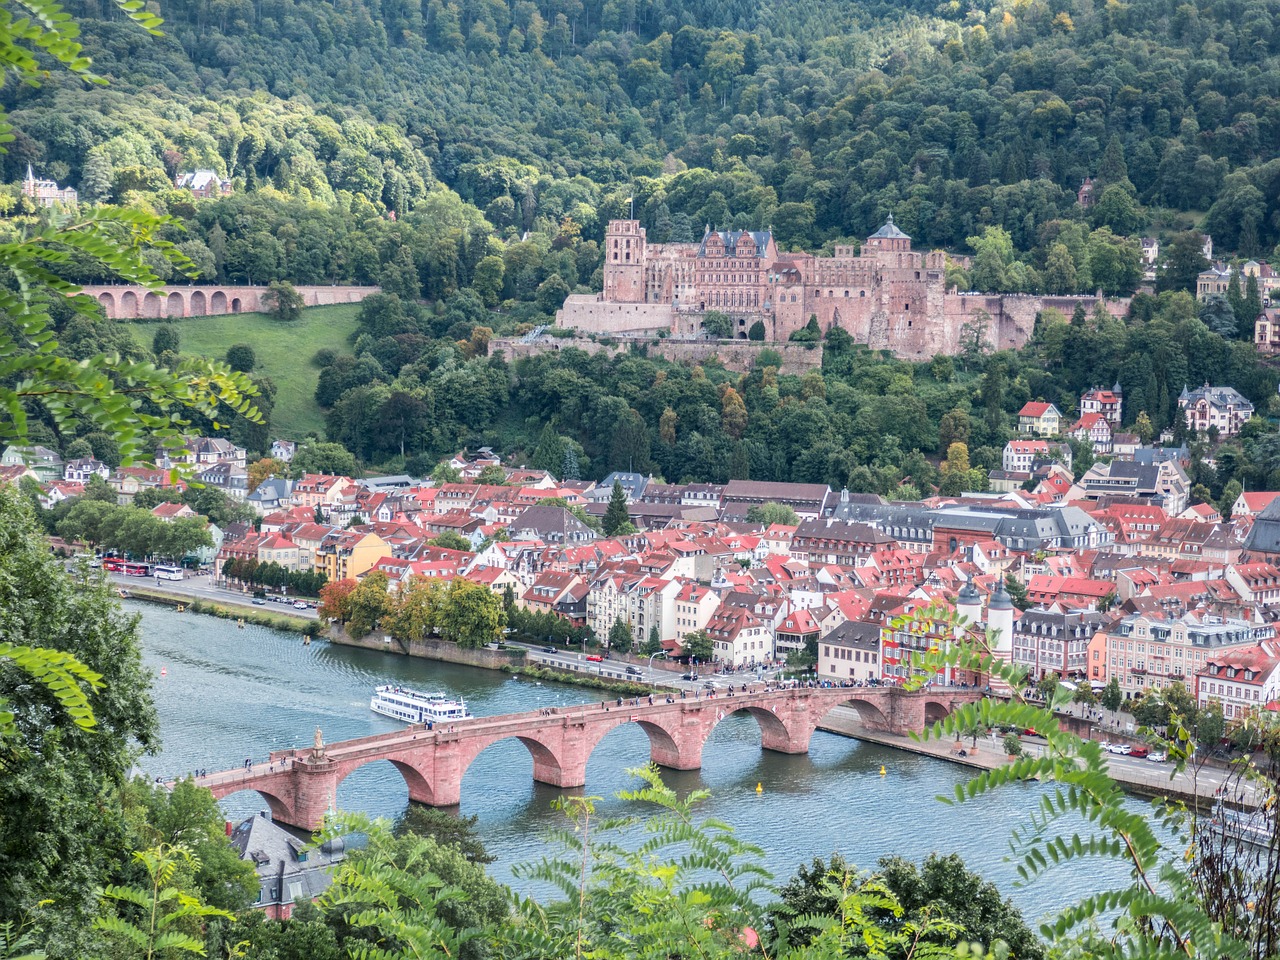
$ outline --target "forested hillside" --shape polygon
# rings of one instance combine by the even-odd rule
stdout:
[[[209,165],[250,189],[266,185],[328,204],[345,191],[403,215],[423,202],[437,179],[476,206],[496,229],[553,231],[567,214],[590,240],[634,198],[652,239],[689,238],[704,225],[772,224],[785,244],[812,246],[844,236],[865,236],[890,211],[920,245],[960,249],[985,226],[1002,225],[1034,271],[1041,270],[1082,177],[1097,177],[1100,200],[1088,223],[1124,234],[1201,219],[1221,250],[1265,255],[1280,236],[1280,23],[1267,0],[947,3],[748,2],[604,0],[518,0],[294,2],[287,0],[174,0],[162,4],[168,37],[155,42],[119,23],[96,20],[97,2],[76,2],[97,67],[114,82],[109,93],[63,84],[7,91],[20,137],[4,161],[6,179],[16,179],[29,160],[101,197],[159,184],[174,169]]]

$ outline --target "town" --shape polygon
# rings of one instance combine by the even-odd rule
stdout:
[[[988,491],[897,502],[814,484],[749,481],[673,484],[635,473],[613,473],[599,482],[558,479],[549,472],[509,465],[487,448],[459,453],[424,481],[404,475],[362,478],[288,471],[298,446],[276,440],[266,472],[246,464],[246,451],[225,440],[193,437],[181,451],[160,451],[155,468],[111,468],[89,457],[64,463],[46,447],[8,448],[0,461],[4,481],[38,483],[43,507],[84,497],[88,485],[111,490],[118,508],[159,499],[149,511],[161,523],[195,522],[209,534],[198,548],[164,559],[208,570],[219,585],[238,591],[321,594],[323,584],[357,584],[377,572],[392,595],[418,582],[465,580],[486,590],[606,655],[702,661],[704,670],[753,670],[776,664],[813,670],[820,681],[871,685],[900,683],[912,673],[911,654],[935,645],[937,637],[900,624],[921,608],[944,604],[993,634],[996,653],[1025,669],[1028,685],[1050,678],[1073,681],[1096,693],[1111,684],[1130,702],[1182,685],[1200,705],[1235,723],[1280,702],[1280,648],[1274,628],[1280,593],[1280,492],[1241,492],[1230,504],[1192,503],[1186,447],[1150,446],[1119,430],[1124,400],[1118,385],[1085,392],[1073,423],[1043,401],[1026,403]],[[1202,385],[1179,398],[1189,433],[1230,436],[1251,418],[1252,406],[1231,388]],[[221,528],[181,502],[175,464],[241,511]],[[1065,437],[1089,439],[1100,459],[1077,476]]]

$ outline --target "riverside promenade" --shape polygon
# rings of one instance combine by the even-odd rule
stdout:
[[[1145,796],[1182,800],[1199,813],[1216,804],[1219,791],[1229,784],[1232,791],[1231,803],[1251,809],[1259,805],[1261,798],[1253,784],[1241,783],[1233,772],[1223,767],[1205,765],[1176,772],[1172,764],[1151,762],[1122,755],[1107,755],[1110,775],[1127,791]],[[955,763],[979,770],[995,769],[1010,763],[999,736],[977,737],[977,750],[972,749],[972,738],[966,737],[962,742],[967,756],[960,757],[950,739],[918,739],[910,735],[871,729],[862,724],[857,713],[848,707],[836,706],[824,718],[816,729]],[[1036,756],[1044,750],[1044,742],[1037,737],[1021,737],[1024,753]]]

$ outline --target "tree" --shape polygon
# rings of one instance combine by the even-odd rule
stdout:
[[[256,356],[252,346],[245,343],[237,343],[229,347],[226,353],[226,362],[230,369],[247,374],[252,372],[256,364]]]
[[[438,611],[436,628],[440,635],[462,647],[476,648],[497,641],[506,622],[506,613],[499,598],[480,584],[458,577],[451,582]]]
[[[248,491],[251,493],[259,487],[263,481],[270,478],[285,475],[289,467],[282,461],[276,458],[264,457],[252,463],[247,467],[248,485]]]
[[[180,336],[176,325],[169,323],[165,323],[158,326],[152,339],[152,352],[158,357],[162,354],[167,352],[176,354],[180,348]]]
[[[748,340],[752,341],[761,342],[766,339],[766,328],[762,320],[757,320],[748,328]]]
[[[351,595],[358,583],[353,579],[343,579],[326,584],[320,591],[320,605],[318,609],[318,615],[322,618],[335,620],[341,623],[345,623],[350,619],[352,610],[351,603]]]
[[[618,617],[610,628],[608,635],[608,650],[623,653],[630,653],[634,643],[633,635],[630,624]]]
[[[506,484],[507,480],[507,475],[504,469],[499,465],[495,464],[491,464],[484,467],[479,473],[476,478],[476,482],[482,485],[501,486]]]
[[[1025,611],[1033,605],[1029,599],[1026,586],[1014,576],[1011,571],[1006,573],[1005,580],[1005,586],[1015,608]]]
[[[128,858],[117,789],[139,752],[157,744],[157,717],[148,695],[148,675],[142,666],[136,619],[121,612],[113,590],[103,578],[77,579],[66,573],[37,528],[30,508],[12,487],[0,488],[0,610],[5,611],[4,639],[0,646],[0,874],[0,924],[33,916],[51,954],[67,956],[93,955],[85,941],[98,908],[95,887]],[[85,698],[85,686],[100,693]]]
[[[442,580],[415,576],[400,588],[394,600],[387,628],[391,635],[399,639],[415,642],[423,640],[435,630],[440,608],[443,602],[445,587]]]
[[[748,415],[746,406],[740,394],[730,386],[725,386],[722,396],[721,426],[725,433],[734,440],[740,439],[746,429],[748,421]]]
[[[733,326],[731,318],[722,312],[711,310],[703,314],[702,328],[708,337],[715,339],[731,339],[733,335]]]
[[[1146,411],[1144,410],[1138,413],[1133,425],[1133,430],[1143,444],[1149,443],[1154,434],[1154,428],[1151,420]]]
[[[361,476],[355,457],[340,444],[309,441],[298,448],[289,466],[294,478],[299,478],[306,474],[313,473],[352,477]]]
[[[489,853],[476,833],[477,815],[461,816],[440,809],[411,803],[395,825],[394,832],[397,836],[412,835],[431,839],[440,846],[453,848],[463,855],[469,864],[491,864],[496,858]]]
[[[261,297],[263,305],[271,316],[280,321],[291,322],[300,318],[305,302],[302,297],[290,283],[283,281],[272,281],[269,285],[268,289]]]
[[[378,569],[368,572],[348,596],[349,615],[346,622],[348,631],[354,638],[360,638],[381,626],[384,618],[392,612],[393,606],[388,592],[389,580],[388,575]]]
[[[1225,297],[1220,294],[1211,294],[1201,303],[1199,311],[1199,318],[1210,330],[1226,339],[1234,339],[1237,332],[1237,322],[1236,317]]]
[[[530,461],[531,466],[537,469],[544,470],[553,475],[560,471],[563,465],[565,453],[565,443],[549,422],[544,427],[539,437],[538,445],[535,449]]]
[[[452,531],[447,531],[438,535],[428,542],[432,545],[446,549],[462,551],[472,551],[472,546],[471,542],[457,533]]]
[[[1195,292],[1199,273],[1207,268],[1208,262],[1203,253],[1203,241],[1199,232],[1187,231],[1176,235],[1166,247],[1164,263],[1157,271],[1157,292],[1180,291]]]
[[[1123,703],[1123,695],[1120,690],[1117,678],[1111,677],[1099,697],[1099,701],[1106,710],[1113,712],[1118,711]]]
[[[774,502],[765,502],[767,503],[749,507],[746,518],[749,523],[759,523],[767,527],[772,525],[795,526],[799,524],[799,518],[794,509],[787,505]]]
[[[713,642],[705,630],[697,630],[685,635],[682,644],[684,655],[692,661],[707,663],[711,662],[713,657]]]
[[[644,643],[641,647],[641,653],[646,656],[656,655],[662,651],[662,645],[660,635],[656,624],[651,627],[648,635]]]
[[[606,537],[618,536],[618,532],[624,525],[631,524],[627,507],[627,497],[619,481],[615,479],[607,509],[602,522],[602,530]]]

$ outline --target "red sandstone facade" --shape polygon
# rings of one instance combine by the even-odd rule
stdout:
[[[918,252],[911,250],[911,239],[889,219],[865,241],[859,253],[853,246],[837,246],[832,257],[779,252],[771,231],[721,231],[708,228],[700,243],[648,244],[645,229],[635,220],[610,221],[606,229],[602,293],[598,296],[570,296],[556,318],[559,325],[592,333],[650,335],[664,330],[678,338],[701,337],[701,316],[707,311],[720,311],[732,317],[735,338],[744,338],[754,322],[763,320],[769,341],[785,341],[815,315],[822,331],[841,326],[857,341],[915,359],[960,351],[964,325],[976,319],[986,323],[985,337],[995,349],[1018,348],[1030,337],[1038,311],[1049,304],[1070,311],[1080,299],[1092,304],[1094,298],[1040,298],[1028,296],[949,293],[946,289],[946,256],[942,251]],[[1128,302],[1117,302],[1106,307],[1121,316]]]

